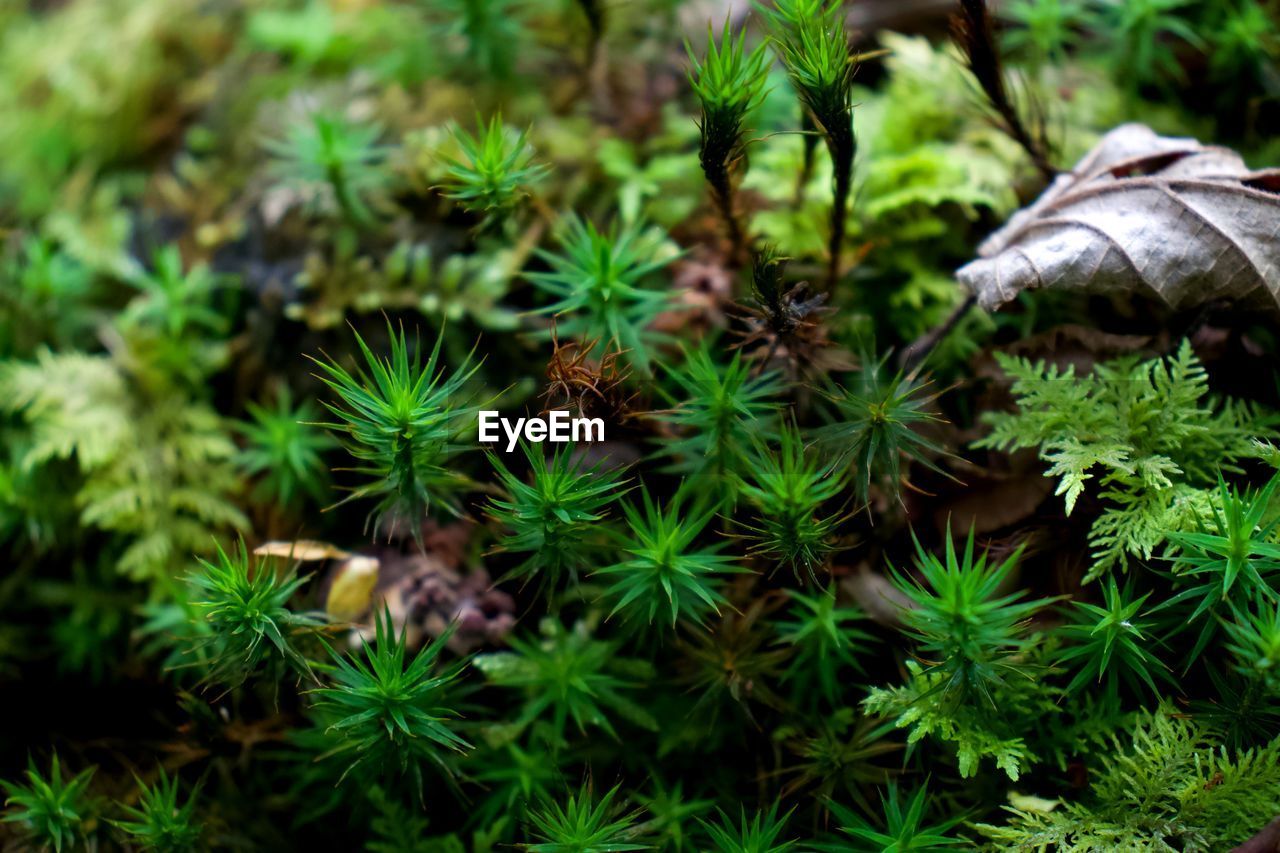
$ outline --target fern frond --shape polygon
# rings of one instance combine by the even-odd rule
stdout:
[[[0,367],[0,407],[23,417],[30,438],[19,464],[32,471],[58,460],[74,460],[82,478],[74,498],[82,523],[124,536],[125,542],[117,564],[121,571],[135,578],[171,578],[192,553],[207,554],[216,533],[247,530],[248,520],[229,498],[241,485],[233,464],[236,450],[222,418],[206,404],[171,395],[151,400],[110,357],[75,353],[55,354],[45,351],[33,363],[11,362]]]
[[[1250,837],[1280,810],[1280,738],[1254,750],[1233,751],[1217,742],[1202,726],[1168,704],[1140,716],[1125,743],[1117,734],[1109,748],[1098,750],[1096,757],[1100,770],[1086,800],[1064,803],[1048,812],[1010,808],[1011,820],[1004,826],[981,824],[975,827],[1003,849],[1073,851],[1127,850],[1142,851],[1208,851],[1228,849]]]
[[[1130,558],[1148,559],[1167,543],[1167,533],[1190,529],[1182,525],[1193,520],[1193,508],[1205,506],[1205,495],[1197,493],[1213,485],[1220,472],[1239,472],[1239,461],[1260,455],[1256,437],[1273,432],[1277,420],[1246,403],[1217,399],[1209,393],[1207,373],[1186,339],[1171,356],[1144,361],[1129,357],[1097,365],[1091,374],[1077,377],[1075,371],[1001,354],[995,358],[1012,381],[1011,392],[1018,402],[1018,411],[988,413],[983,417],[992,430],[974,446],[1009,451],[1034,447],[1048,465],[1047,476],[1056,478],[1068,515],[1076,508],[1080,496],[1095,485],[1107,508],[1090,531],[1095,560],[1086,581],[1115,568],[1126,569]]]
[[[944,673],[928,673],[915,661],[907,661],[911,679],[906,685],[893,688],[873,688],[862,704],[869,714],[894,716],[897,728],[911,728],[907,741],[910,746],[930,737],[955,746],[959,773],[964,778],[974,777],[982,760],[990,760],[1014,782],[1036,760],[1022,735],[1013,733],[1018,730],[991,709],[949,703],[940,691],[945,679]]]

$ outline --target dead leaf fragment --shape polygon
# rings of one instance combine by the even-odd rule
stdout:
[[[1202,145],[1194,139],[1160,137],[1143,125],[1127,124],[1110,131],[1070,174],[1061,175],[1037,201],[1014,216],[979,247],[979,258],[957,271],[958,280],[988,311],[1001,307],[1023,290],[1039,288],[1071,290],[1099,294],[1151,293],[1178,310],[1214,300],[1248,301],[1260,299],[1274,309],[1280,302],[1280,170],[1251,172],[1237,153],[1229,149]]]
[[[281,557],[304,562],[331,559],[347,559],[353,555],[328,543],[314,540],[297,540],[295,541],[269,541],[253,549],[255,555]]]
[[[336,622],[351,622],[368,610],[379,574],[379,559],[357,554],[346,561],[339,567],[329,588],[325,604],[326,614]]]

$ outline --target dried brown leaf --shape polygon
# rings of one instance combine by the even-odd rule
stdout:
[[[1017,214],[979,247],[979,258],[957,271],[958,280],[988,310],[1000,307],[1023,290],[1041,288],[1104,294],[1150,293],[1177,310],[1217,300],[1259,301],[1273,308],[1280,306],[1280,170],[1251,172],[1237,153],[1226,148],[1205,146],[1193,139],[1160,137],[1144,125],[1130,124],[1113,129],[1069,174],[1061,175],[1037,201]]]
[[[280,557],[304,562],[333,559],[346,559],[352,556],[350,553],[328,543],[314,540],[303,540],[289,541],[269,541],[254,548],[254,555]]]

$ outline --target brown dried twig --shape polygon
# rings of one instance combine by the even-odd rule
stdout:
[[[1028,129],[1010,95],[1000,53],[996,44],[993,22],[985,0],[960,0],[960,9],[951,19],[953,38],[963,53],[966,66],[976,79],[997,117],[1002,130],[1018,143],[1029,156],[1046,181],[1051,180],[1058,172],[1049,159],[1043,126],[1033,133]]]

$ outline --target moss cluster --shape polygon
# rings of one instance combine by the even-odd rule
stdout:
[[[882,3],[780,0],[709,23],[700,4],[678,0],[69,0],[0,3],[0,536],[1,848],[19,850],[695,851],[1224,850],[1260,834],[1280,811],[1280,399],[1275,319],[1204,296],[1194,312],[1175,313],[1137,293],[1026,292],[994,315],[972,310],[952,276],[982,241],[1111,128],[1129,120],[1237,148],[1256,167],[1274,163],[1280,72],[1274,2],[966,0],[947,15],[882,19]],[[603,425],[603,441],[481,443],[479,412],[532,420],[552,410]]]

